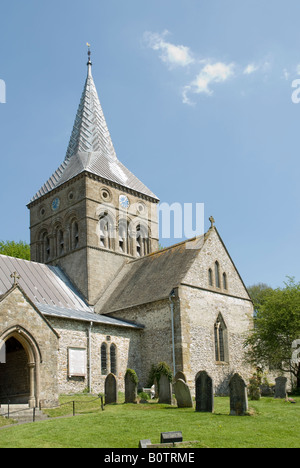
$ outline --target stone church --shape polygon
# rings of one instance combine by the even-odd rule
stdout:
[[[115,374],[122,390],[127,367],[137,371],[141,387],[146,385],[151,365],[166,361],[174,373],[182,371],[193,389],[195,376],[201,370],[206,370],[214,380],[216,393],[227,393],[229,378],[237,371],[246,379],[250,371],[243,361],[243,342],[252,322],[253,306],[246,288],[211,218],[211,227],[205,235],[159,250],[158,237],[158,198],[118,160],[109,133],[92,75],[92,65],[89,51],[88,72],[65,159],[61,165],[30,201],[31,262],[0,255],[0,346],[5,347],[5,357],[0,365],[0,401],[28,402],[30,406],[52,406],[56,404],[59,394],[81,392],[87,389],[94,393],[104,392],[104,380],[109,373]]]

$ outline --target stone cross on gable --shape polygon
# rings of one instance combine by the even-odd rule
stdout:
[[[19,276],[17,272],[15,272],[10,275],[10,276],[14,281],[14,286],[18,285],[19,284],[18,281],[21,277]]]
[[[212,215],[209,219],[209,220],[211,223],[211,228],[214,227],[215,221],[214,217]]]

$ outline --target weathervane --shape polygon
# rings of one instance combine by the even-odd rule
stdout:
[[[88,48],[88,61],[87,65],[92,65],[91,58],[91,51],[90,49],[91,45],[87,42],[86,44]]]

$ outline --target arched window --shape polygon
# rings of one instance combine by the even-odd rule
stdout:
[[[110,357],[111,373],[115,375],[117,375],[117,353],[116,346],[113,344],[111,344],[110,349]]]
[[[103,247],[107,249],[113,250],[113,240],[115,236],[114,225],[113,221],[111,217],[108,213],[109,212],[104,212],[104,213],[100,215],[100,221],[99,219],[100,227],[100,243],[101,247]]]
[[[38,239],[37,252],[37,261],[42,263],[46,263],[50,258],[50,239],[47,231],[43,230],[39,235]]]
[[[51,253],[50,244],[50,240],[49,236],[47,232],[46,231],[43,235],[43,262],[46,262],[50,260]]]
[[[212,269],[209,269],[208,274],[209,286],[213,286],[213,274]]]
[[[128,226],[128,222],[125,220],[120,220],[119,224],[119,228],[118,232],[119,236],[119,250],[120,252],[128,254],[129,252],[129,243]]]
[[[215,284],[216,288],[220,288],[220,270],[218,261],[216,261],[215,264]]]
[[[106,343],[103,343],[101,346],[101,374],[103,375],[107,375],[108,371],[107,367],[107,347]]]
[[[227,280],[227,276],[225,272],[223,274],[223,289],[226,290],[228,289]]]
[[[227,338],[227,328],[221,314],[220,314],[214,326],[215,348],[215,358],[217,362],[228,362]]]
[[[65,253],[64,238],[64,232],[61,230],[63,229],[58,228],[56,232],[56,242],[57,256],[60,256],[64,254]]]
[[[79,244],[79,226],[77,221],[75,220],[73,220],[71,224],[71,249],[74,250],[78,248]]]
[[[150,249],[149,236],[148,230],[145,226],[139,225],[138,225],[136,229],[136,252],[137,256],[142,256],[146,255],[150,253]]]

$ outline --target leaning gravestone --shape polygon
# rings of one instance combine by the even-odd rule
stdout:
[[[105,404],[112,404],[117,403],[118,399],[118,395],[117,380],[114,374],[110,373],[106,378],[105,383]]]
[[[177,404],[178,408],[188,408],[193,407],[193,403],[191,393],[188,385],[181,379],[179,379],[175,382],[174,387],[175,397],[177,401]]]
[[[196,398],[196,412],[214,412],[214,395],[213,382],[212,378],[208,375],[206,371],[200,371],[196,376],[195,382]]]
[[[275,398],[281,399],[285,399],[287,395],[287,378],[285,377],[279,377],[275,379]]]
[[[172,402],[172,387],[171,383],[166,375],[162,374],[161,375],[159,381],[159,399],[158,403],[170,404],[171,406]]]
[[[125,376],[125,403],[137,403],[137,384],[134,380],[132,375],[131,375],[128,371]]]
[[[230,415],[240,416],[245,414],[248,410],[247,384],[246,384],[240,375],[236,373],[231,379],[229,383],[230,395]]]

